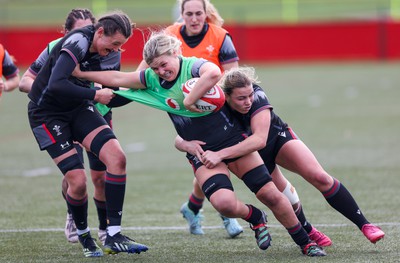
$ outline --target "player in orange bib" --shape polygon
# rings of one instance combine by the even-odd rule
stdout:
[[[18,76],[19,70],[17,66],[16,66],[13,59],[9,54],[2,44],[0,44],[0,95],[1,97],[3,91],[6,92],[10,92],[14,90],[14,89],[18,87],[20,79],[19,74]],[[6,78],[5,79],[4,81],[2,77]]]

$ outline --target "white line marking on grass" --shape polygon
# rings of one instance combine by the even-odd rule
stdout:
[[[24,171],[22,174],[25,177],[35,177],[49,175],[52,173],[52,168],[50,167],[44,167],[40,168],[34,169]]]
[[[142,152],[146,150],[146,144],[142,142],[137,142],[139,143],[134,143],[128,144],[124,147],[124,151],[127,153],[133,153]]]
[[[32,232],[63,232],[64,228],[29,228],[27,229],[0,229],[0,233],[16,233],[25,232],[23,233]],[[147,227],[122,227],[123,230],[150,231],[155,230],[187,230],[188,226],[169,226],[161,227],[163,226],[157,227],[149,226]],[[326,227],[333,228],[340,227],[355,226],[352,224],[313,224],[314,226],[319,227]],[[393,226],[397,227],[400,226],[400,222],[384,222],[382,223],[377,223],[378,226]],[[203,226],[204,229],[222,229],[224,226]],[[272,224],[267,227],[274,228],[282,227],[282,225]],[[96,228],[92,228],[92,230],[99,230]]]

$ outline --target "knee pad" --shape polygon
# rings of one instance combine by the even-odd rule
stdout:
[[[282,192],[289,200],[291,204],[292,205],[296,204],[300,201],[296,190],[291,184],[288,180],[287,183],[287,184],[283,192]]]
[[[102,130],[93,138],[92,144],[91,142],[90,148],[91,152],[98,156],[101,149],[106,142],[111,139],[115,139],[116,137],[113,132],[110,128],[106,128]]]
[[[84,169],[84,167],[78,155],[76,154],[74,154],[59,162],[57,165],[61,172],[62,172],[64,176],[68,171],[76,169]]]
[[[220,189],[228,189],[232,191],[234,191],[233,185],[227,175],[223,174],[217,174],[213,176],[206,180],[202,187],[203,192],[209,201],[211,195],[215,192]]]
[[[264,185],[273,180],[269,173],[265,165],[261,165],[246,173],[242,178],[243,181],[246,185],[252,192],[256,194]]]
[[[90,169],[96,171],[105,171],[106,169],[106,168],[105,164],[101,161],[99,159],[96,155],[91,152],[87,152],[88,159],[89,161]]]

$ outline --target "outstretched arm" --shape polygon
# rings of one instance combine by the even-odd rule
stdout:
[[[129,72],[113,71],[81,71],[78,64],[73,73],[75,77],[86,79],[106,86],[113,87],[122,87],[134,89],[145,89],[146,87],[141,83],[140,78],[140,71]]]

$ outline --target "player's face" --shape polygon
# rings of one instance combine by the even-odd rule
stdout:
[[[167,81],[171,81],[175,80],[179,72],[180,68],[180,64],[178,56],[175,54],[171,54],[173,55],[162,55],[158,57],[156,57],[150,65],[149,65],[152,70],[161,78]]]
[[[193,1],[188,1],[185,3],[181,14],[185,24],[186,28],[186,32],[188,36],[192,36],[200,34],[203,28],[206,19],[206,15],[205,8],[202,1],[196,0],[191,0]]]
[[[249,86],[242,87],[238,87],[234,88],[231,94],[232,95],[227,96],[226,99],[231,108],[235,110],[240,113],[244,114],[248,113],[251,108],[252,105],[254,100],[254,91],[252,85],[247,85]]]
[[[122,45],[126,43],[128,39],[125,38],[121,33],[117,31],[114,35],[108,36],[104,34],[104,29],[101,27],[96,31],[92,46],[90,48],[90,52],[94,53],[98,53],[101,56],[106,56],[112,52],[117,52],[121,49]]]

